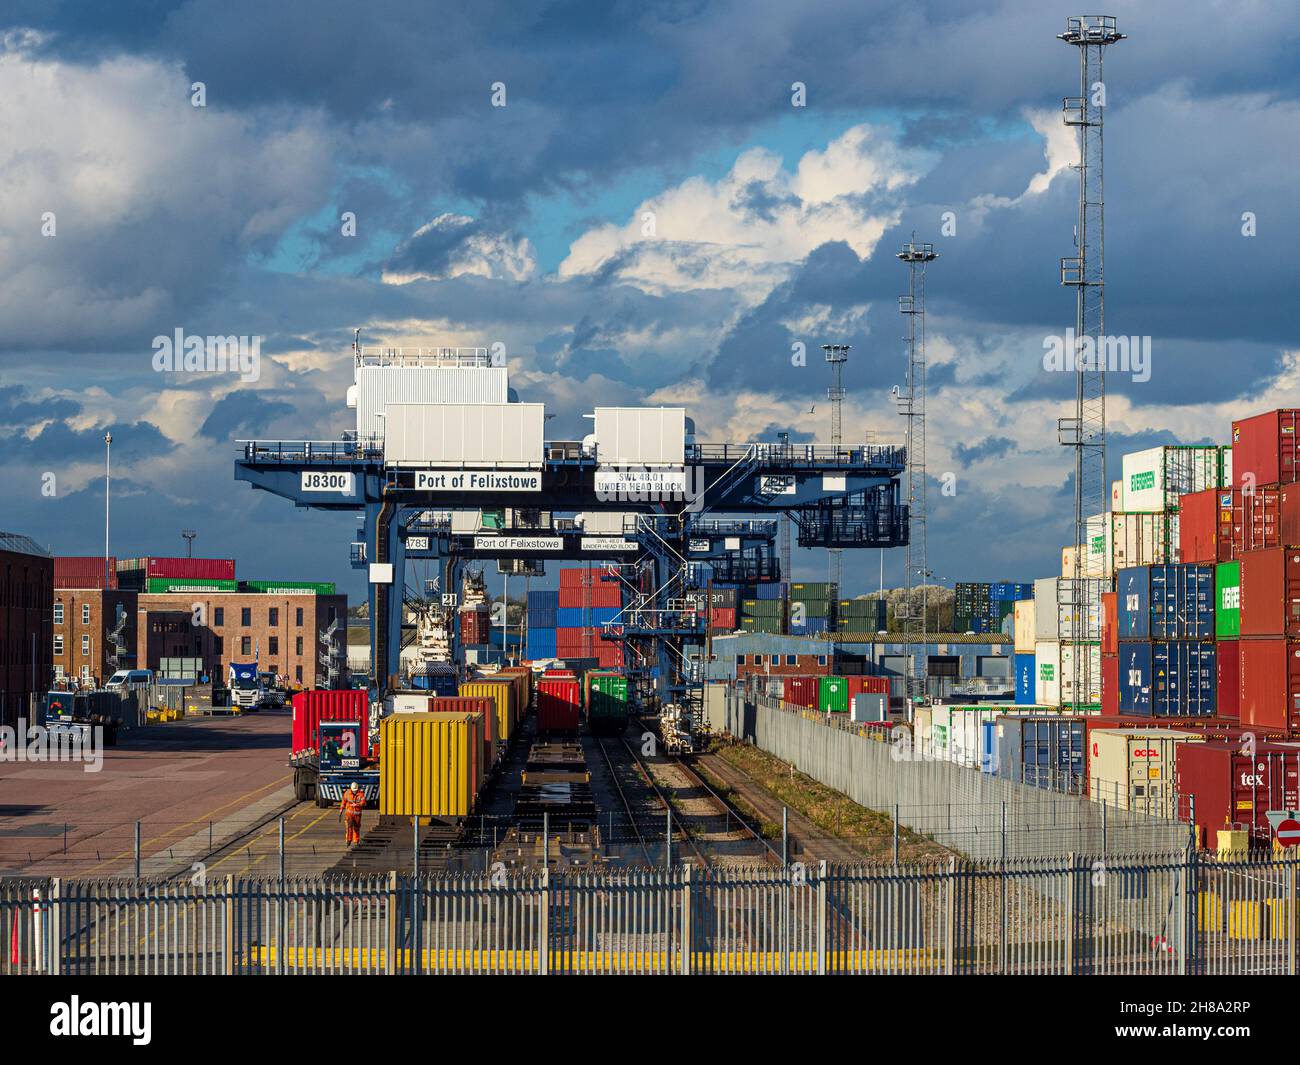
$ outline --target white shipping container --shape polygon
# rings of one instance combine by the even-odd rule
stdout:
[[[680,466],[684,464],[686,427],[685,409],[676,407],[616,408],[596,407],[594,413],[597,461],[606,466]]]
[[[1101,637],[1101,593],[1108,588],[1110,581],[1097,578],[1083,578],[1082,594],[1078,597],[1084,606],[1078,617],[1072,615],[1070,603],[1075,598],[1067,588],[1057,589],[1062,581],[1072,581],[1073,578],[1051,577],[1035,580],[1035,633],[1038,640],[1078,639],[1099,641]]]
[[[1220,447],[1221,457],[1221,470],[1220,485],[1217,487],[1224,488],[1231,487],[1233,483],[1233,474],[1232,455],[1233,449],[1231,445]]]
[[[1171,519],[1176,519],[1177,515],[1143,513],[1131,514],[1120,513],[1111,515],[1113,555],[1114,570],[1137,566],[1164,564],[1174,560],[1170,554],[1171,542],[1169,531]],[[1176,547],[1176,528],[1172,545]]]
[[[1123,455],[1120,511],[1126,513],[1154,513],[1177,508],[1181,495],[1217,487],[1220,477],[1220,448],[1216,446],[1163,446]]]
[[[1035,622],[1035,600],[1016,600],[1013,611],[1014,625],[1014,653],[1034,654],[1036,637]]]
[[[540,468],[543,463],[544,405],[515,403],[485,404],[425,404],[391,403],[387,405],[384,448],[385,464],[395,466],[439,468]]]
[[[1061,703],[1066,704],[1099,704],[1101,700],[1101,656],[1100,645],[1096,643],[1072,643],[1060,643],[1060,683]],[[1089,672],[1086,678],[1087,688],[1078,699],[1075,695],[1075,683],[1074,672],[1076,656],[1087,654],[1090,660]]]
[[[1035,703],[1045,706],[1061,706],[1060,674],[1061,645],[1057,640],[1038,640],[1035,646]]]
[[[1089,517],[1086,524],[1087,550],[1084,559],[1082,576],[1090,578],[1110,579],[1113,575],[1111,515],[1107,512]],[[1074,574],[1062,574],[1067,577]]]
[[[505,404],[508,399],[508,370],[504,367],[480,366],[427,366],[363,365],[356,367],[356,390],[357,430],[359,436],[382,438],[385,434],[385,419],[381,416],[389,404],[403,403],[426,404],[468,403],[473,404]]]
[[[1204,742],[1204,736],[1194,732],[1162,729],[1097,729],[1090,732],[1088,753],[1089,797],[1095,802],[1104,802],[1115,808],[1148,810],[1152,813],[1171,815],[1166,805],[1173,800],[1177,749],[1184,742]]]

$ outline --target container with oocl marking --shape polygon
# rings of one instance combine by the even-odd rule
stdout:
[[[1092,799],[1120,809],[1132,809],[1173,816],[1173,788],[1178,745],[1187,742],[1204,742],[1204,736],[1192,731],[1135,729],[1096,729],[1089,730],[1089,794]]]

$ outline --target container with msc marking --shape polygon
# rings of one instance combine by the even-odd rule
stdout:
[[[1215,714],[1217,681],[1216,644],[1191,641],[1126,641],[1119,646],[1119,712],[1141,716],[1172,717],[1184,716],[1209,717]]]
[[[1119,636],[1120,640],[1209,640],[1214,638],[1214,573],[1211,567],[1194,564],[1169,564],[1157,566],[1128,568],[1119,572],[1117,579],[1117,601]]]

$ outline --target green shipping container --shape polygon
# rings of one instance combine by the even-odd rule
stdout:
[[[775,617],[780,618],[784,612],[784,603],[779,600],[760,600],[748,599],[742,601],[741,612],[743,616],[756,617]]]
[[[595,673],[590,675],[590,687],[588,713],[589,718],[622,718],[628,716],[628,705],[627,678],[621,675],[605,673]]]
[[[783,619],[776,617],[741,617],[740,622],[741,630],[766,633],[779,634],[784,631],[784,624]]]
[[[290,581],[258,580],[249,580],[241,583],[248,591],[273,594],[301,594],[305,592],[313,592],[317,595],[336,595],[336,586],[334,582]]]
[[[826,676],[819,679],[819,709],[824,712],[840,712],[847,713],[849,709],[849,700],[848,696],[849,686],[845,678],[836,676]]]
[[[1240,636],[1240,563],[1237,561],[1218,563],[1215,572],[1215,633],[1217,638],[1236,638]]]
[[[233,591],[237,591],[237,581],[232,579],[207,579],[147,578],[145,590],[149,593],[191,593]]]
[[[838,600],[838,586],[825,582],[818,583],[792,583],[789,587],[789,595],[792,600],[800,598],[809,599]]]
[[[791,620],[799,618],[822,618],[830,616],[831,602],[826,600],[817,600],[792,598],[789,605]]]

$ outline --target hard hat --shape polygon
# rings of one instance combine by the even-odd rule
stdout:
[[[358,783],[354,781],[350,784],[350,788],[354,790],[358,789]]]

